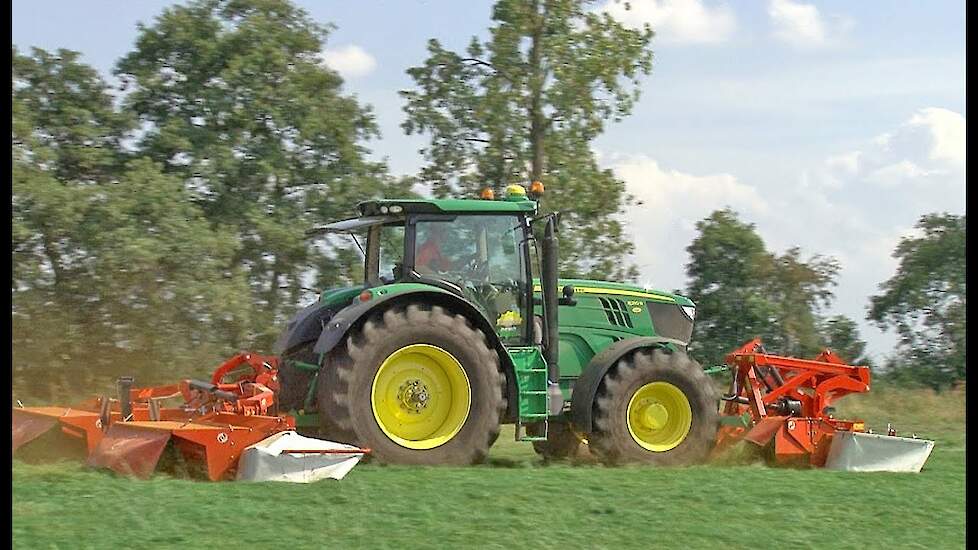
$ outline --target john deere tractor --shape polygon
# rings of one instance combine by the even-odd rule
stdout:
[[[537,194],[529,198],[523,186],[513,185],[502,199],[372,200],[358,204],[359,216],[316,228],[313,233],[350,233],[364,252],[363,284],[327,290],[313,303],[294,316],[276,342],[275,352],[281,357],[279,406],[296,412],[299,427],[334,440],[371,448],[374,458],[386,463],[429,464],[466,464],[484,461],[503,424],[515,424],[517,440],[532,441],[537,452],[552,458],[568,456],[586,442],[590,452],[608,463],[641,462],[665,465],[689,464],[704,459],[714,444],[718,422],[716,398],[703,368],[687,354],[695,311],[694,303],[683,296],[611,282],[557,278],[557,214],[538,215]]]

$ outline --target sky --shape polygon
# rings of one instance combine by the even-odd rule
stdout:
[[[639,283],[664,290],[686,287],[687,246],[696,235],[695,224],[716,209],[730,207],[755,228],[770,250],[780,253],[797,245],[805,257],[817,254],[835,257],[841,266],[830,314],[844,314],[858,321],[871,356],[880,359],[891,352],[898,338],[864,321],[869,298],[898,268],[892,252],[901,237],[914,235],[913,226],[922,214],[933,212],[965,213],[965,1],[910,2],[903,0],[805,2],[801,0],[714,1],[710,0],[632,0],[630,12],[613,0],[597,0],[593,9],[608,12],[628,25],[650,24],[655,31],[653,73],[640,81],[642,95],[631,116],[608,129],[593,145],[601,165],[613,170],[639,202],[622,216],[637,249],[632,259],[641,271]],[[324,62],[345,76],[347,91],[373,108],[382,136],[368,144],[376,159],[385,159],[394,174],[414,174],[422,164],[423,137],[403,135],[403,103],[397,93],[413,84],[404,70],[424,62],[427,40],[437,38],[446,48],[463,49],[472,36],[486,36],[492,4],[490,0],[304,0],[298,2],[318,23],[335,25],[322,51]],[[139,22],[149,25],[170,2],[12,0],[12,41],[23,52],[30,47],[75,49],[110,82],[113,64],[133,47]]]

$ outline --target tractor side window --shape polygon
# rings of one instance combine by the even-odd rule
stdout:
[[[460,215],[451,220],[419,221],[416,225],[415,269],[421,274],[450,281],[460,286],[467,298],[481,308],[489,321],[495,324],[499,336],[506,342],[518,342],[523,338],[524,332],[526,278],[525,267],[520,245],[523,235],[519,219],[510,215]]]

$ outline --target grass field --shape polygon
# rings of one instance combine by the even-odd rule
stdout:
[[[305,548],[639,548],[960,548],[965,546],[965,404],[963,392],[936,394],[875,388],[870,394],[849,397],[839,403],[839,414],[859,414],[880,432],[890,420],[901,433],[915,432],[938,442],[921,474],[851,473],[817,470],[772,469],[756,465],[695,467],[670,469],[541,463],[528,443],[513,443],[511,430],[503,432],[487,465],[466,468],[357,466],[343,481],[326,480],[312,485],[214,483],[174,479],[161,474],[148,481],[132,480],[66,463],[30,465],[14,461],[12,475],[12,531],[14,548],[231,547],[242,545]]]

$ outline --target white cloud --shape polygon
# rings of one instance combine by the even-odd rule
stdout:
[[[843,179],[854,183],[863,182],[888,188],[911,185],[927,187],[930,192],[943,192],[957,188],[964,191],[965,147],[965,118],[959,113],[941,108],[929,107],[918,110],[909,119],[892,131],[881,134],[870,140],[859,150],[831,157],[827,162],[829,177]]]
[[[966,147],[966,126],[965,119],[960,113],[941,108],[932,107],[919,110],[908,122],[906,126],[924,128],[929,134],[931,145],[929,153],[929,159],[936,162],[946,162],[953,166],[963,167],[965,163]]]
[[[897,266],[892,253],[900,238],[913,233],[913,226],[922,214],[934,212],[964,213],[965,177],[964,116],[953,111],[931,107],[918,110],[890,131],[866,139],[851,150],[835,154],[812,167],[798,166],[796,179],[763,188],[744,181],[733,172],[695,173],[664,167],[652,157],[606,155],[599,157],[625,182],[627,191],[644,203],[628,208],[623,220],[636,246],[633,260],[640,270],[639,283],[665,290],[686,287],[687,247],[696,236],[695,224],[715,210],[730,206],[743,222],[753,223],[770,251],[781,253],[789,247],[800,246],[804,256],[823,253],[838,260],[841,268],[834,291],[836,298],[828,314],[843,314],[857,321],[873,355],[887,354],[896,342],[894,334],[884,333],[864,320],[869,297],[878,292],[878,285],[893,275]]]
[[[755,217],[768,211],[767,203],[754,187],[742,183],[734,175],[723,173],[698,175],[661,167],[656,160],[645,155],[612,157],[609,163],[616,175],[625,182],[627,191],[639,202],[626,210],[624,222],[635,243],[635,262],[643,276],[642,284],[668,290],[685,286],[686,247],[696,236],[695,224],[715,210],[729,207]]]
[[[831,156],[826,160],[826,166],[831,170],[837,170],[845,174],[855,174],[858,169],[860,156],[862,155],[861,151],[854,151],[850,152]]]
[[[768,12],[773,28],[773,33],[776,38],[794,47],[802,49],[822,48],[833,44],[846,32],[850,29],[853,23],[850,18],[839,16],[833,16],[827,20],[814,4],[807,4],[790,0],[770,0]]]
[[[625,2],[610,0],[598,10],[607,13],[627,26],[639,28],[648,23],[659,38],[665,43],[717,43],[726,41],[731,37],[737,25],[733,11],[727,5],[705,6],[702,0],[643,0],[630,2],[630,10],[625,9]]]
[[[885,335],[864,320],[868,297],[878,292],[878,285],[892,276],[898,265],[892,253],[900,238],[914,233],[913,225],[925,213],[945,211],[963,214],[965,191],[965,118],[960,114],[946,109],[930,107],[918,110],[890,131],[866,139],[856,150],[830,156],[815,171],[814,180],[832,184],[819,187],[800,184],[771,194],[772,212],[783,212],[782,219],[758,219],[758,229],[765,241],[783,246],[799,244],[805,252],[830,254],[839,260],[841,266],[833,311],[857,320],[874,353],[880,354],[897,342],[892,334]]]
[[[330,68],[336,71],[346,78],[354,78],[366,75],[373,71],[376,66],[376,60],[367,52],[357,45],[352,44],[336,48],[328,48],[321,53],[321,57],[324,63]]]

